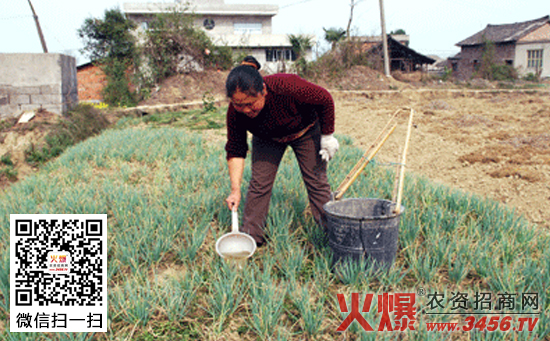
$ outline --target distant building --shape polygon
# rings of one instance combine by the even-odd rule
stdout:
[[[537,74],[543,77],[550,77],[550,15],[534,20],[509,24],[489,25],[481,31],[457,43],[461,50],[460,54],[453,57],[452,62],[458,78],[465,79],[472,77],[481,65],[484,49],[488,40],[495,44],[495,62],[513,66],[520,75],[526,75],[530,73]]]
[[[387,35],[388,47],[388,53],[390,61],[390,70],[395,71],[410,72],[422,70],[427,71],[427,65],[435,63],[435,60],[429,57],[423,55],[408,47],[409,35]],[[378,61],[382,64],[383,58],[383,49],[382,38],[379,39],[370,39],[370,41],[364,41],[362,49],[364,51],[368,51],[371,55],[376,56]],[[377,38],[375,37],[368,37],[371,38]]]
[[[443,59],[436,55],[427,55],[427,57],[433,59],[435,62],[432,64],[427,65],[426,70],[428,73],[436,75],[440,75],[444,74],[445,70],[445,68],[449,68],[447,59]]]
[[[358,37],[354,37],[353,39],[361,43],[362,47],[362,51],[367,51],[376,46],[382,44],[382,36],[362,36]],[[408,46],[410,41],[410,35],[400,34],[398,35],[388,35],[388,37],[392,36],[391,37],[403,45]]]
[[[295,59],[291,49],[291,45],[287,36],[272,34],[272,19],[278,12],[278,6],[274,5],[248,4],[225,4],[223,0],[191,0],[188,10],[196,15],[195,25],[202,28],[212,39],[215,44],[227,46],[244,53],[255,57],[262,65],[262,69],[268,73],[279,72]],[[154,15],[177,10],[182,10],[186,8],[186,1],[177,1],[173,3],[123,3],[123,10],[127,17],[137,22],[140,27],[147,29],[149,23]],[[305,58],[311,60],[311,48],[306,54]]]

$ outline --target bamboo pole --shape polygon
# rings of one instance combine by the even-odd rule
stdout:
[[[397,115],[402,109],[400,108],[394,113],[374,141],[362,156],[360,160],[356,163],[354,167],[348,174],[341,183],[335,192],[336,193],[341,191],[345,183],[347,183],[353,176],[361,166],[363,162],[367,159],[373,148],[375,148]]]
[[[401,210],[401,206],[402,196],[404,181],[405,171],[406,159],[406,155],[408,148],[412,127],[413,118],[415,110],[411,109],[410,113],[408,126],[406,138],[400,167],[401,167],[400,171],[399,180],[399,188],[396,203],[396,207],[394,213],[399,214]]]
[[[394,187],[392,193],[392,200],[394,203],[397,197],[399,186],[399,181],[400,169],[399,164],[396,164],[395,170],[394,183]],[[399,159],[399,156],[402,155],[402,149],[399,149],[396,159]]]
[[[335,195],[334,199],[339,200],[351,185],[354,182],[361,172],[375,155],[386,141],[393,132],[397,126],[395,123],[375,148],[371,152],[366,159],[362,158],[357,165],[354,173],[350,173],[338,188]]]

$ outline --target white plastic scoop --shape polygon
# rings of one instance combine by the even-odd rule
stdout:
[[[216,252],[223,258],[235,264],[237,267],[242,269],[242,266],[245,260],[253,255],[256,249],[256,242],[250,235],[239,232],[238,221],[238,214],[236,210],[232,210],[232,232],[224,235],[217,240],[216,245]]]

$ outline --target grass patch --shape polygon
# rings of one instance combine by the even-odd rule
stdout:
[[[211,105],[205,105],[205,109],[201,109],[173,112],[166,112],[149,114],[139,118],[133,117],[129,117],[119,120],[116,125],[117,128],[122,128],[134,126],[144,123],[152,127],[163,127],[168,126],[172,127],[185,128],[198,131],[209,129],[220,129],[225,127],[225,119],[227,110],[227,106],[217,108]]]
[[[223,143],[208,142],[199,134],[159,124],[157,128],[107,130],[98,136],[66,149],[61,156],[43,167],[38,173],[13,185],[0,196],[0,317],[9,315],[9,213],[108,213],[108,250],[109,322],[112,328],[107,334],[90,336],[94,340],[114,339],[265,340],[328,340],[345,338],[351,340],[435,340],[441,337],[425,332],[425,322],[440,322],[425,314],[428,297],[417,296],[417,331],[404,333],[364,333],[355,321],[343,335],[335,331],[347,314],[340,314],[336,294],[343,293],[349,303],[351,292],[380,294],[414,292],[423,287],[428,293],[445,293],[447,310],[454,292],[468,293],[472,301],[476,292],[503,293],[538,293],[540,320],[532,333],[491,334],[492,340],[543,339],[550,334],[550,300],[547,289],[550,278],[550,237],[502,205],[409,175],[405,182],[403,205],[407,208],[401,217],[398,254],[391,270],[383,273],[363,272],[351,267],[337,271],[332,267],[330,247],[314,232],[319,230],[310,217],[304,214],[307,198],[296,160],[290,152],[283,158],[273,193],[267,229],[271,241],[258,251],[241,272],[233,269],[220,260],[215,251],[215,241],[231,227],[231,215],[223,201],[230,191]],[[374,162],[369,165],[347,193],[347,197],[391,198],[394,173]],[[353,147],[349,138],[342,138],[341,149],[329,167],[329,180],[334,187],[346,176],[350,166],[363,152]],[[485,333],[450,333],[448,340],[482,339]],[[376,329],[381,317],[374,302],[365,318]],[[250,168],[247,162],[242,189],[250,178]],[[3,339],[17,337],[4,330],[0,334]],[[471,314],[474,309],[470,306],[458,313]],[[451,319],[463,320],[464,315],[453,315]],[[27,339],[39,339],[41,335],[30,335]]]
[[[15,118],[10,117],[8,118],[7,118],[0,120],[0,132],[5,130],[10,129],[17,124],[18,120],[19,119]]]
[[[17,180],[18,171],[14,168],[15,165],[11,159],[11,155],[8,153],[0,157],[0,179],[5,178],[9,181],[13,182]]]
[[[89,137],[97,134],[108,127],[109,123],[102,113],[91,105],[87,104],[80,104],[55,124],[51,132],[46,135],[44,145],[39,145],[31,144],[25,151],[25,158],[28,163],[36,166],[44,163],[55,157],[59,156],[65,149]]]

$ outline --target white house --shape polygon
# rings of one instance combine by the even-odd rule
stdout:
[[[184,10],[194,13],[197,17],[195,25],[202,28],[212,39],[215,44],[228,46],[253,56],[262,64],[262,70],[268,73],[280,72],[296,58],[292,55],[291,46],[287,35],[278,35],[272,34],[272,19],[278,12],[278,5],[246,4],[225,4],[223,0],[191,0],[189,1],[176,1],[172,3],[123,3],[123,10],[127,17],[135,21],[143,28],[147,28],[148,21],[156,14],[177,10]],[[306,59],[311,59],[311,48],[306,54]]]

